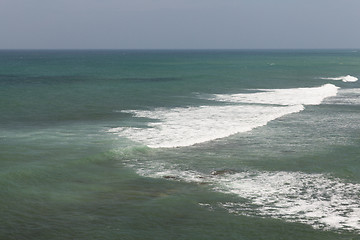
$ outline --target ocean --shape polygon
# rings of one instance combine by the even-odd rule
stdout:
[[[0,50],[0,240],[51,239],[130,239],[244,239],[248,240],[293,239],[360,239],[360,82],[360,51],[354,50]]]

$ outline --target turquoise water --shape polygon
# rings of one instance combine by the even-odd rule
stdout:
[[[209,51],[110,51],[0,51],[0,239],[359,239],[360,227],[360,83],[356,81],[360,74],[360,52],[351,50],[291,51]]]

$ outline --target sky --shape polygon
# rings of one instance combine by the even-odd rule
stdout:
[[[0,0],[0,49],[308,49],[331,48],[353,48],[360,49],[360,0],[50,0]]]

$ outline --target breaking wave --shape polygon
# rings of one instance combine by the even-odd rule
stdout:
[[[345,75],[347,76],[333,77],[322,77],[319,79],[330,80],[340,81],[347,82],[354,82],[358,81],[358,78],[350,75]]]
[[[159,108],[151,111],[139,110],[121,111],[132,114],[134,117],[152,119],[156,120],[148,123],[143,127],[118,127],[109,129],[108,132],[116,134],[146,145],[153,148],[166,148],[188,146],[213,140],[226,137],[234,134],[249,131],[255,128],[266,125],[268,122],[288,114],[300,112],[304,109],[304,105],[319,105],[325,98],[337,95],[338,87],[331,84],[327,84],[320,87],[306,88],[280,89],[258,89],[259,92],[246,94],[224,94],[214,95],[208,99],[218,103],[225,102],[221,105],[213,106],[187,107],[167,109],[169,108]]]

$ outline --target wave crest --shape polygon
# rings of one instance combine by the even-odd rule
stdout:
[[[238,103],[248,103],[267,104],[282,105],[286,106],[291,105],[319,105],[324,99],[328,97],[335,96],[338,91],[338,87],[332,84],[326,84],[320,87],[306,88],[278,89],[259,89],[261,92],[246,94],[226,94],[228,95],[220,94],[216,95],[211,99],[218,101],[222,101]]]
[[[340,81],[347,82],[354,82],[358,81],[358,78],[350,75],[345,75],[347,76],[333,77],[322,77],[319,79],[330,80]]]

